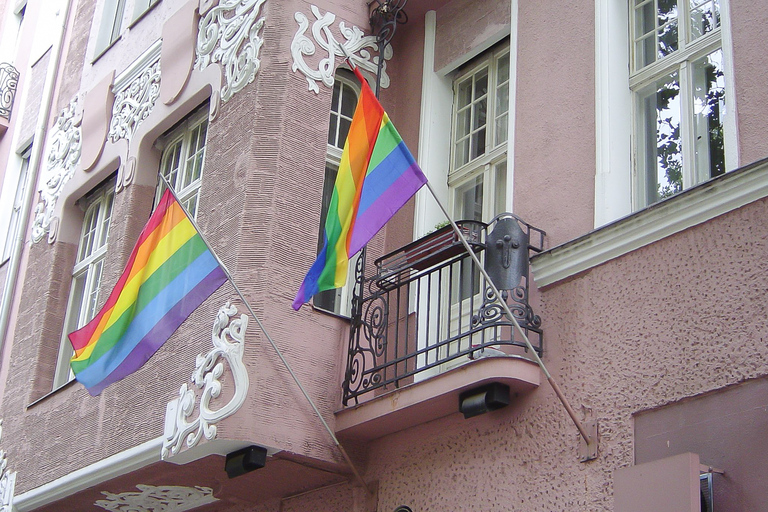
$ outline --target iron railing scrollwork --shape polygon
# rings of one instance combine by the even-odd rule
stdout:
[[[447,226],[376,260],[374,275],[365,276],[365,263],[358,261],[352,301],[352,315],[343,396],[343,405],[356,404],[363,394],[382,392],[409,384],[479,357],[526,357],[526,346],[479,271],[451,228]],[[539,354],[542,348],[541,320],[528,303],[529,292],[528,261],[530,251],[540,252],[543,247],[544,232],[526,223],[513,214],[504,213],[487,224],[475,221],[458,221],[458,226],[476,253],[516,319]]]
[[[13,104],[20,75],[17,69],[9,63],[4,62],[0,64],[0,117],[10,120]]]

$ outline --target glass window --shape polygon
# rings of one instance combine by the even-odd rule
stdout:
[[[22,230],[20,217],[23,204],[26,187],[27,175],[29,164],[31,151],[29,148],[22,156],[22,160],[21,167],[12,209],[10,216],[7,234],[0,263],[4,262],[10,258],[12,253],[14,244],[21,228]]]
[[[508,47],[504,45],[488,52],[471,63],[468,70],[460,73],[454,81],[453,154],[448,180],[451,191],[452,210],[456,219],[488,220],[504,210],[506,194],[506,153],[509,119],[509,103],[510,57]]]
[[[125,7],[125,0],[105,0],[95,47],[94,59],[98,57],[112,45],[116,42],[120,35],[122,27],[122,23]]]
[[[158,144],[162,150],[160,172],[172,186],[181,203],[194,218],[196,216],[199,200],[199,194],[204,163],[208,121],[207,117],[208,109],[206,106],[199,109],[161,138]],[[160,182],[156,194],[156,203],[160,198],[165,188],[164,183]]]
[[[134,0],[134,4],[133,11],[131,19],[131,23],[133,23],[143,16],[147,12],[153,7],[158,4],[160,0]]]
[[[73,377],[69,364],[73,351],[67,335],[83,326],[97,314],[99,305],[99,296],[104,260],[106,255],[115,189],[114,179],[110,179],[83,199],[81,203],[85,210],[75,266],[72,275],[72,281],[63,337],[60,347],[53,385],[54,390],[70,381]]]
[[[720,31],[720,6],[717,0],[632,0],[630,9],[633,53],[630,86],[634,94],[636,191],[635,196],[636,207],[641,208],[696,184],[725,172],[724,118],[725,110],[725,78]]]
[[[336,75],[333,88],[328,135],[328,140],[319,233],[318,238],[318,253],[322,248],[324,240],[324,226],[332,196],[342,151],[346,140],[357,103],[359,92],[359,87],[356,80],[351,73],[339,70]],[[357,256],[350,259],[347,283],[344,287],[320,292],[313,297],[313,305],[319,309],[346,316],[350,315],[350,307],[351,293]]]

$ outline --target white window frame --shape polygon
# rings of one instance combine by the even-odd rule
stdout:
[[[335,104],[332,100],[329,123],[329,128],[325,170],[323,205],[330,199],[325,197],[327,191],[332,193],[343,149],[346,138],[340,131],[340,118],[350,122],[355,110],[361,90],[360,86],[355,79],[348,71],[341,69],[336,74],[334,80],[334,96],[337,86],[339,91],[336,100],[344,102],[344,90],[350,90],[354,92],[354,99],[351,112],[347,115],[340,111],[340,104]],[[313,307],[319,310],[346,317],[351,315],[351,297],[355,280],[355,270],[360,253],[350,258],[345,286],[331,290],[322,291],[313,297]],[[326,212],[322,211],[318,239],[318,252],[322,247]],[[335,294],[333,301],[333,309],[327,308],[321,302],[327,300],[330,294]],[[336,122],[332,123],[334,117]],[[335,171],[331,172],[332,167]]]
[[[729,112],[734,109],[732,88],[733,84],[729,70],[731,66],[728,49],[724,44],[728,11],[722,0],[720,11],[720,25],[707,33],[692,40],[691,35],[689,1],[679,0],[677,24],[678,30],[677,50],[662,57],[656,56],[653,62],[636,69],[638,56],[636,41],[639,37],[635,32],[635,4],[640,0],[629,0],[628,21],[629,61],[630,65],[629,84],[632,96],[632,144],[633,178],[632,209],[637,210],[652,204],[661,198],[652,199],[655,193],[650,192],[648,182],[652,179],[647,175],[658,172],[655,166],[651,169],[644,169],[642,162],[645,135],[640,104],[642,91],[667,75],[676,73],[680,91],[678,95],[680,107],[680,135],[682,170],[682,190],[687,189],[710,178],[708,168],[696,168],[696,142],[693,91],[693,63],[717,51],[721,52],[725,86],[725,111],[721,113],[724,135],[725,171],[735,168],[732,155],[735,151],[732,134],[735,130],[734,116]],[[646,0],[643,4],[648,3],[652,5],[656,16],[656,0]],[[658,32],[655,32],[654,41],[658,38]]]
[[[204,170],[207,142],[208,120],[208,109],[207,105],[195,111],[167,133],[158,139],[156,146],[162,153],[159,172],[166,177],[170,183],[180,202],[194,218],[196,218]],[[165,188],[164,183],[160,179],[156,190],[155,205],[159,200]],[[175,166],[175,172],[171,172],[171,166]]]
[[[82,327],[95,316],[100,305],[99,295],[109,237],[109,230],[115,194],[115,179],[110,179],[85,197],[80,202],[85,211],[78,246],[76,261],[72,273],[72,280],[65,319],[63,336],[60,345],[53,381],[53,391],[71,381],[74,377],[70,365],[73,349],[67,335]]]

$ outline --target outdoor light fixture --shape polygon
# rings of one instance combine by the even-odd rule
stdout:
[[[459,411],[463,414],[466,419],[491,411],[506,407],[510,402],[510,391],[508,386],[500,383],[491,383],[491,384],[466,391],[460,394],[459,399]]]
[[[403,505],[398,507],[393,511],[396,512],[412,512],[412,510],[410,507]]]
[[[254,470],[259,469],[265,466],[267,453],[267,449],[256,445],[252,445],[228,454],[226,457],[225,470],[229,478],[234,478]]]

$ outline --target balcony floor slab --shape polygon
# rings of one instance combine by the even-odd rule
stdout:
[[[540,371],[536,363],[521,357],[489,357],[470,362],[420,382],[416,382],[336,412],[336,433],[342,438],[367,441],[459,412],[459,396],[463,391],[495,381],[509,386],[513,406],[515,395],[530,393],[540,385]]]

